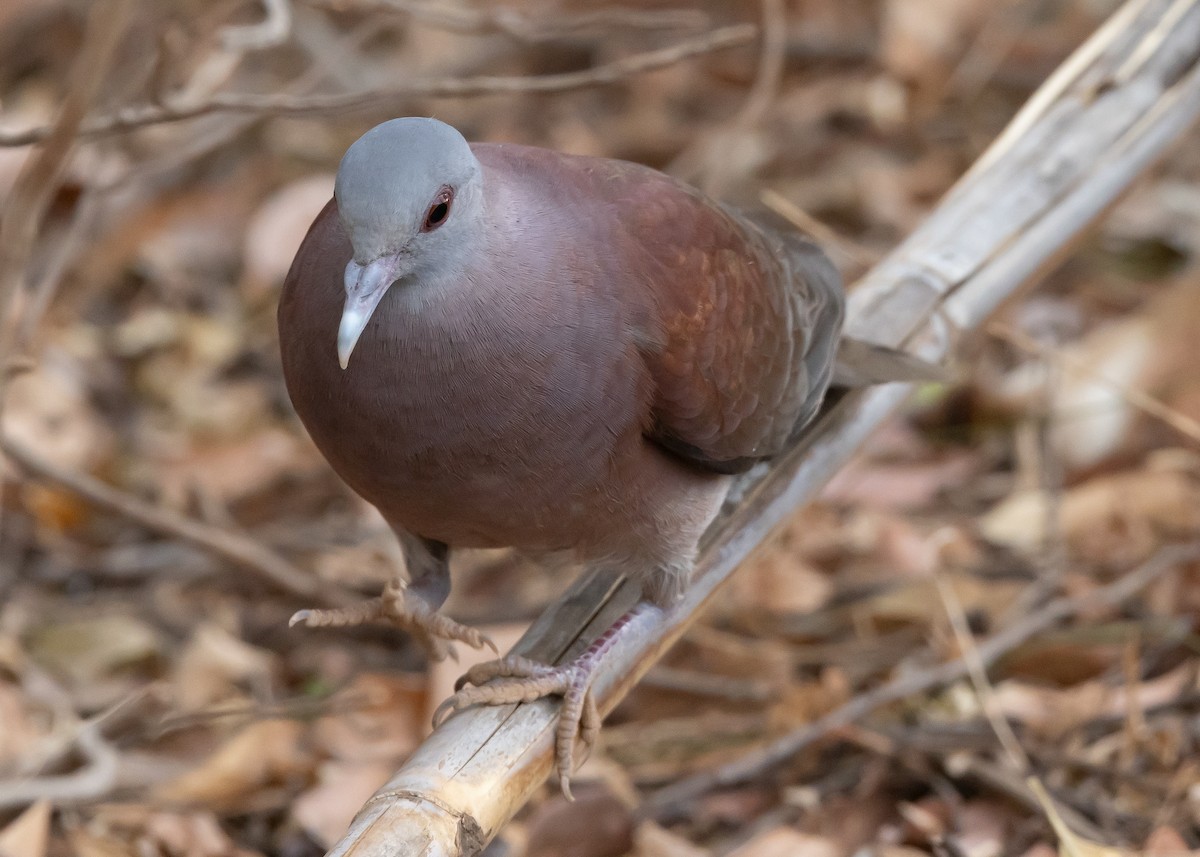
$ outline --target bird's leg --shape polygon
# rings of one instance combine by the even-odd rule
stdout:
[[[381,597],[343,608],[301,610],[292,616],[289,625],[303,624],[308,627],[346,627],[374,621],[381,621],[396,625],[412,634],[426,649],[434,660],[441,660],[455,653],[450,641],[461,641],[474,648],[488,647],[499,653],[492,640],[477,630],[457,622],[436,611],[449,595],[450,585],[447,546],[443,543],[425,539],[397,530],[409,577],[408,581],[398,574],[386,584]]]
[[[591,692],[594,677],[603,659],[623,635],[628,635],[639,622],[652,619],[657,612],[656,606],[643,601],[621,616],[579,656],[567,664],[552,666],[514,655],[472,667],[456,684],[456,693],[440,705],[434,715],[435,726],[457,711],[478,704],[497,705],[533,701],[548,696],[563,696],[563,701],[556,730],[556,755],[559,783],[565,796],[571,800],[570,778],[575,768],[575,741],[579,738],[588,753],[593,746],[601,726],[601,717]]]

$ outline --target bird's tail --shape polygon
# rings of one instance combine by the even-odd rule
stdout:
[[[947,367],[929,362],[899,350],[843,336],[839,343],[831,386],[847,388],[860,387],[889,382],[947,382],[953,379],[953,374]]]

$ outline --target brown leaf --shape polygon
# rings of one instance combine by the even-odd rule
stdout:
[[[1078,557],[1110,566],[1125,566],[1145,559],[1166,541],[1191,538],[1200,532],[1200,470],[1190,452],[1170,456],[1164,451],[1144,467],[1116,474],[1098,476],[1068,490],[1063,496],[1058,511],[1061,528],[1070,548]],[[979,525],[987,539],[1028,553],[1040,550],[1044,541],[1047,507],[1052,498],[1038,489],[1014,493],[984,516]]]
[[[298,179],[277,190],[263,201],[248,223],[243,248],[243,269],[244,287],[251,298],[271,292],[281,284],[310,225],[333,195],[334,175],[321,173]]]
[[[35,629],[29,637],[28,648],[31,657],[57,674],[67,677],[81,685],[107,678],[124,669],[157,661],[162,657],[162,641],[158,632],[149,624],[131,615],[113,614],[44,625]]]
[[[1200,849],[1190,849],[1187,843],[1179,833],[1170,827],[1161,826],[1153,830],[1147,839],[1141,852],[1148,857],[1194,857],[1200,854]]]
[[[1014,681],[1002,681],[995,689],[995,700],[999,711],[1006,717],[1022,722],[1031,729],[1052,737],[1058,736],[1099,717],[1124,715],[1134,710],[1143,711],[1172,701],[1197,683],[1190,664],[1184,664],[1174,670],[1131,687],[1110,685],[1099,681],[1086,682],[1064,689],[1035,686]]]
[[[237,693],[239,684],[248,681],[257,681],[261,686],[269,678],[276,655],[249,645],[213,622],[204,621],[197,627],[177,660],[173,680],[176,707],[182,712],[194,711],[223,700]]]
[[[73,853],[81,857],[132,857],[153,854],[157,857],[260,857],[257,852],[239,847],[222,828],[212,813],[166,811],[144,804],[109,804],[101,807],[86,825],[68,830]]]
[[[321,718],[314,726],[313,740],[321,751],[334,759],[362,764],[380,762],[398,763],[414,749],[428,729],[426,684],[423,676],[400,673],[364,673],[357,676],[350,685],[338,692],[333,701],[336,712]]]
[[[844,857],[837,844],[827,838],[801,832],[789,827],[779,827],[761,833],[730,853],[729,857]]]
[[[682,837],[649,820],[640,824],[634,832],[634,844],[633,857],[706,857],[711,853],[706,849],[700,848]]]
[[[156,797],[162,801],[206,807],[218,812],[247,810],[246,800],[257,796],[269,786],[282,784],[299,776],[307,776],[312,770],[313,762],[310,754],[302,744],[305,728],[302,724],[284,720],[266,720],[249,725],[228,740],[210,757],[199,766],[159,789]]]
[[[45,716],[39,712],[20,686],[0,680],[0,770],[12,771],[18,767],[17,762],[46,736],[49,725]]]
[[[317,783],[311,788],[299,795],[292,804],[291,813],[296,822],[322,846],[328,848],[345,833],[351,821],[371,795],[385,783],[394,772],[395,764],[389,760],[374,761],[366,760],[347,762],[334,760],[322,763],[317,769]]]
[[[0,854],[4,857],[44,857],[49,839],[49,828],[52,811],[51,804],[45,800],[39,800],[27,809],[0,832]]]
[[[528,823],[528,841],[526,853],[529,857],[618,857],[627,853],[633,846],[633,821],[629,807],[606,789],[587,785],[577,788],[576,800],[570,803],[560,795],[556,795],[536,810]]]
[[[15,376],[7,387],[2,424],[5,435],[59,466],[92,472],[112,454],[114,436],[89,403],[84,380],[84,367],[68,360],[61,353],[41,363],[35,370]]]

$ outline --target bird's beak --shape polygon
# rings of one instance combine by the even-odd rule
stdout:
[[[398,254],[384,255],[364,265],[352,260],[345,269],[344,280],[346,298],[338,332],[337,346],[339,362],[343,370],[347,367],[350,356],[379,303],[388,289],[403,274],[403,266]]]

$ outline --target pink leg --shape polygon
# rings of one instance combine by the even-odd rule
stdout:
[[[638,617],[657,609],[643,602],[621,616],[581,654],[568,664],[550,666],[520,656],[512,655],[472,667],[456,684],[456,693],[442,703],[434,714],[435,727],[458,710],[479,704],[494,705],[527,702],[554,695],[563,697],[556,733],[556,758],[560,785],[565,796],[571,800],[570,779],[575,767],[575,742],[578,737],[590,753],[602,721],[590,690],[596,671],[605,656]]]
[[[490,647],[494,652],[498,652],[493,640],[475,629],[461,624],[431,609],[420,597],[407,596],[408,583],[398,577],[387,584],[380,598],[343,608],[323,610],[317,609],[300,610],[291,617],[289,626],[302,625],[313,628],[326,627],[343,627],[378,621],[391,623],[413,634],[425,647],[433,659],[441,660],[447,656],[456,657],[450,641],[461,641],[474,648]]]

